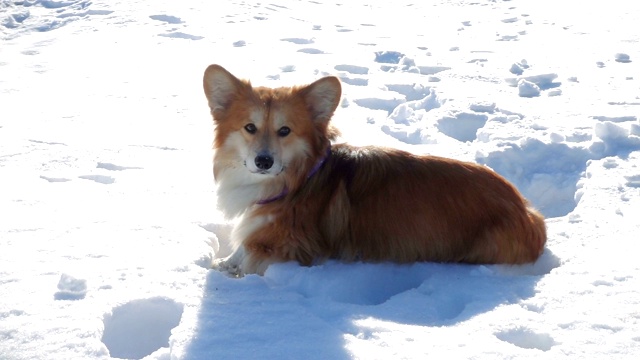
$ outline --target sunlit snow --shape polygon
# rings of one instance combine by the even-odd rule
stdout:
[[[640,359],[640,264],[637,253],[640,229],[640,6],[634,1],[469,0],[409,1],[212,1],[0,0],[0,359],[426,359]],[[273,265],[264,275],[234,279],[207,268],[213,257],[227,254],[230,226],[217,210],[211,160],[212,122],[202,88],[202,73],[213,62],[256,84],[275,87],[307,83],[326,75],[337,75],[343,83],[343,98],[333,120],[343,133],[343,140],[357,145],[376,144],[486,164],[515,184],[547,217],[549,240],[543,256],[535,263],[521,266],[479,266],[425,263],[407,265],[327,263],[307,268],[291,263]]]

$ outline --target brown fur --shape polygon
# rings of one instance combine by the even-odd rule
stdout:
[[[238,147],[266,149],[277,156],[287,154],[298,142],[308,145],[284,165],[281,174],[247,175],[255,177],[255,198],[250,196],[235,236],[236,254],[215,263],[215,267],[239,274],[264,272],[269,263],[294,260],[304,265],[311,265],[328,258],[350,261],[409,263],[419,261],[520,264],[535,261],[542,252],[546,241],[546,230],[543,218],[511,184],[491,170],[481,165],[433,156],[420,156],[397,150],[378,147],[355,147],[347,145],[334,145],[319,169],[314,173],[336,133],[328,123],[340,99],[340,84],[336,78],[328,77],[304,87],[271,89],[251,87],[250,83],[239,80],[218,65],[211,65],[205,73],[204,86],[216,125],[214,171],[217,181],[231,183],[233,178],[228,172],[231,168],[243,170],[238,157]],[[261,116],[259,131],[251,135],[243,130],[255,109]],[[292,131],[287,137],[276,137],[278,115]],[[273,197],[277,198],[262,205],[256,202]],[[224,196],[225,187],[220,185],[218,197]],[[234,133],[238,140],[227,141]]]

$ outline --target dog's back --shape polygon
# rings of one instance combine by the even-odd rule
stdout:
[[[258,213],[278,212],[278,222],[288,227],[295,240],[295,249],[284,243],[268,249],[287,249],[282,255],[289,254],[288,260],[296,260],[308,265],[320,258],[335,258],[347,261],[390,261],[402,263],[424,261],[480,263],[523,263],[535,261],[542,251],[546,240],[546,231],[543,217],[528,206],[527,202],[511,184],[489,169],[480,165],[431,156],[422,157],[396,150],[373,147],[358,148],[345,145],[336,145],[320,171],[298,192],[275,204],[266,204]]]

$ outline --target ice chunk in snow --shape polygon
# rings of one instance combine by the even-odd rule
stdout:
[[[82,299],[85,297],[87,290],[86,280],[82,279],[77,279],[67,274],[62,274],[57,286],[59,291],[55,293],[54,298],[57,300],[77,300]]]
[[[534,83],[524,79],[522,79],[518,82],[518,86],[519,96],[524,97],[535,97],[540,95],[540,88]]]

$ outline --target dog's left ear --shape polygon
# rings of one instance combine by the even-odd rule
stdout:
[[[312,113],[313,119],[319,121],[323,121],[328,122],[332,116],[338,105],[341,97],[341,84],[337,77],[330,76],[321,79],[301,89],[300,92],[304,98],[307,105]]]

